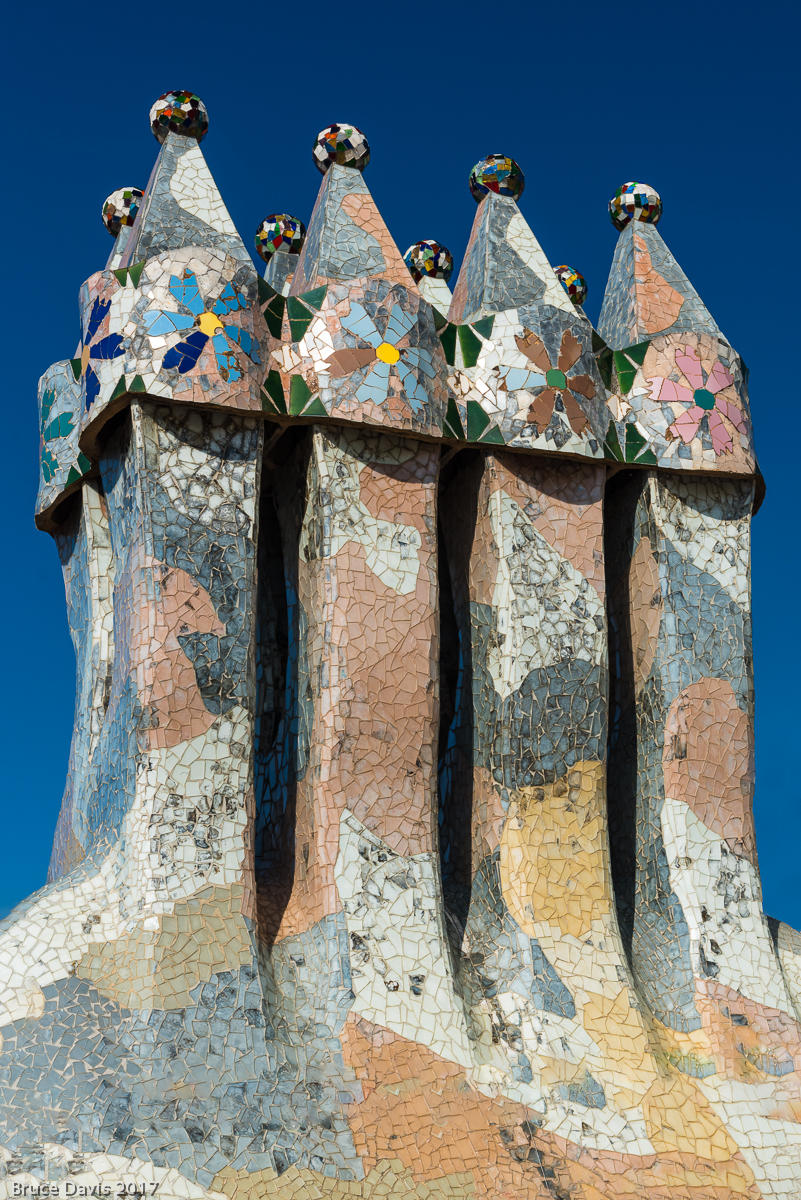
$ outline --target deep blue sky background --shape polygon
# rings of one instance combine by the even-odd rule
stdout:
[[[607,198],[623,180],[642,179],[660,190],[666,211],[659,229],[751,371],[752,407],[768,498],[754,524],[753,590],[757,703],[757,832],[767,911],[801,928],[801,892],[795,860],[801,850],[801,800],[798,590],[801,585],[797,502],[799,241],[798,69],[799,9],[796,3],[559,4],[454,3],[257,5],[213,3],[70,5],[18,3],[3,29],[10,44],[4,63],[3,318],[5,411],[3,649],[0,915],[43,882],[67,764],[73,700],[73,662],[56,549],[33,525],[38,446],[35,382],[52,360],[72,356],[77,338],[77,291],[83,279],[104,265],[112,243],[98,215],[105,196],[120,185],[145,185],[158,148],[147,123],[151,101],[171,87],[195,89],[208,104],[211,126],[202,148],[246,243],[265,213],[283,209],[308,219],[320,180],[309,155],[315,132],[332,121],[353,121],[368,134],[374,156],[365,177],[401,250],[420,237],[440,238],[460,261],[475,209],[465,181],[473,163],[488,152],[506,152],[521,162],[528,183],[520,206],[552,263],[569,262],[589,279],[587,313],[596,320],[616,236],[606,213]]]

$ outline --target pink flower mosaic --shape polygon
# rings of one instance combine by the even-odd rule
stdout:
[[[740,434],[747,434],[746,421],[737,401],[734,389],[734,377],[719,359],[709,369],[703,364],[696,350],[687,345],[684,350],[675,352],[675,363],[684,376],[684,381],[677,382],[671,379],[656,378],[651,381],[651,398],[664,404],[687,404],[686,408],[676,418],[666,431],[669,438],[679,438],[688,445],[697,435],[704,416],[708,415],[708,427],[716,457],[732,452],[734,444],[729,424]]]

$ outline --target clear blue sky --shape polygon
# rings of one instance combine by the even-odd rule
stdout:
[[[437,3],[246,4],[70,5],[48,1],[16,5],[5,23],[4,104],[3,276],[7,450],[5,482],[4,663],[0,864],[0,915],[43,882],[67,764],[73,700],[73,662],[56,549],[32,524],[37,471],[36,379],[52,360],[72,355],[77,339],[77,291],[83,279],[103,266],[112,243],[98,215],[105,196],[119,186],[146,183],[157,149],[146,119],[151,102],[167,89],[188,87],[204,97],[211,116],[204,151],[235,222],[248,243],[262,216],[281,209],[308,219],[320,178],[310,159],[313,136],[330,121],[355,121],[369,136],[374,156],[365,176],[401,250],[422,236],[442,240],[460,261],[475,209],[466,184],[471,165],[488,152],[505,152],[520,161],[528,181],[521,208],[552,262],[570,262],[589,282],[588,314],[596,319],[616,236],[606,213],[607,198],[624,179],[643,179],[661,191],[665,211],[660,229],[722,328],[749,364],[758,453],[769,490],[754,526],[753,590],[757,700],[757,832],[767,911],[801,928],[801,893],[793,860],[801,848],[801,771],[798,765],[801,651],[795,628],[801,572],[792,515],[799,468],[791,460],[798,411],[799,193],[797,49],[801,32],[797,4],[763,3],[573,4]]]

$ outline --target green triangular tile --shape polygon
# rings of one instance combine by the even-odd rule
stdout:
[[[140,375],[136,375],[127,390],[133,393],[146,393],[146,388],[143,380]]]
[[[312,393],[302,376],[298,375],[292,375],[290,381],[289,404],[289,412],[293,415],[301,415]]]
[[[294,320],[290,320],[290,337],[293,342],[299,342],[305,334],[311,322],[311,314],[307,319],[303,320],[298,319]]]
[[[443,424],[443,433],[448,436],[464,440],[465,435],[456,403],[452,396],[448,399],[446,415]]]
[[[643,465],[657,465],[658,461],[653,451],[649,447],[641,453],[635,461],[635,463]]]
[[[114,390],[111,395],[110,399],[116,399],[117,397],[126,393],[128,391],[124,375],[118,382]]]
[[[467,400],[467,440],[477,442],[490,424],[490,419],[477,401]]]
[[[272,410],[283,414],[287,412],[283,386],[280,374],[277,370],[270,370],[265,380],[262,391],[267,393],[266,398],[263,394],[263,408],[268,404]]]
[[[261,276],[257,276],[257,291],[259,303],[263,304],[269,301],[278,294]]]
[[[464,366],[467,368],[475,366],[483,344],[468,325],[460,325],[458,328],[458,335],[461,348]]]
[[[432,306],[432,312],[436,331],[439,333],[447,323],[447,317],[442,314],[439,310]]]
[[[638,369],[629,361],[621,351],[614,351],[614,361],[617,372],[619,386],[623,395],[627,394],[632,386]]]
[[[303,411],[301,415],[308,416],[327,416],[328,414],[322,403],[319,395],[316,395],[312,401]]]
[[[83,452],[79,452],[77,461],[77,465],[83,475],[93,468],[90,460]]]
[[[624,352],[627,357],[639,365],[643,365],[642,364],[650,344],[649,340],[630,347],[626,348]]]
[[[134,287],[138,287],[144,267],[146,264],[144,260],[132,265],[129,269],[129,278]]]
[[[608,455],[618,461],[623,461],[624,457],[614,422],[610,421],[609,427],[607,433],[604,448]]]
[[[614,360],[613,359],[613,353],[609,348],[604,346],[597,355],[596,359],[600,375],[605,386],[608,390],[612,388],[612,380]]]
[[[120,284],[124,286],[127,280],[128,274],[128,268],[121,268],[115,269],[112,272]]]
[[[82,364],[80,359],[71,359],[70,363],[73,374],[76,381],[80,381],[82,373]]]
[[[291,296],[286,299],[286,305],[290,319],[308,319],[311,315],[307,307],[295,296]]]
[[[487,444],[506,445],[503,436],[497,425],[493,425],[478,439],[481,444]]]
[[[320,308],[327,292],[327,286],[323,285],[308,292],[302,293],[300,297],[306,305],[317,310]]]
[[[625,459],[628,463],[634,461],[638,454],[646,446],[646,438],[634,424],[631,423],[626,426],[625,437]]]
[[[282,334],[283,318],[286,305],[285,298],[279,295],[275,295],[267,305],[262,309],[268,329],[271,335],[276,338],[280,338]]]
[[[290,336],[292,341],[298,341],[303,337],[313,318],[313,313],[301,303],[297,297],[289,296],[286,301],[286,306],[290,323]]]
[[[447,323],[439,332],[439,336],[446,361],[450,366],[455,364],[456,328],[453,324]]]
[[[472,328],[485,339],[490,337],[492,332],[494,321],[494,314],[480,319],[472,323]]]

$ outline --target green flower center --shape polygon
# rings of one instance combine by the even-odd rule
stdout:
[[[697,406],[705,410],[712,410],[715,405],[715,395],[708,390],[704,388],[694,390],[694,401]]]
[[[550,368],[546,373],[546,381],[547,385],[559,390],[564,390],[566,386],[566,376],[564,372],[555,368]]]

